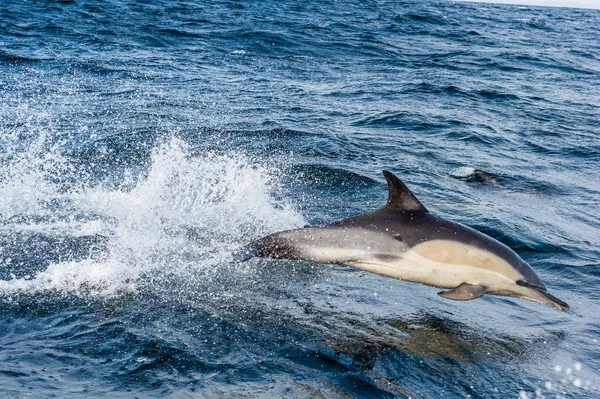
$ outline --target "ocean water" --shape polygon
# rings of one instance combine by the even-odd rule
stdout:
[[[600,11],[466,3],[410,1],[216,2],[149,0],[0,1],[0,398],[90,397],[487,398],[600,398],[600,16]],[[387,197],[382,168],[396,172],[431,211],[476,228],[511,246],[535,269],[552,293],[572,305],[569,314],[528,301],[488,296],[467,303],[438,298],[435,289],[336,266],[260,259],[231,264],[231,253],[263,235],[300,226],[327,222],[377,209]],[[473,171],[478,168],[493,174],[493,181],[481,182]]]

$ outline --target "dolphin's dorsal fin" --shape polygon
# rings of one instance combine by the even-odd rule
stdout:
[[[427,210],[401,180],[391,172],[383,170],[383,173],[387,181],[389,193],[387,202],[384,208],[393,210],[404,211],[416,211],[427,212]]]

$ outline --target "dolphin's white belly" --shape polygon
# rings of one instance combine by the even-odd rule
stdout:
[[[492,271],[465,264],[451,264],[434,261],[408,253],[406,257],[390,262],[384,262],[377,260],[366,260],[345,263],[349,266],[370,272],[403,280],[441,288],[454,288],[464,283],[489,287],[489,292],[511,292],[519,288],[513,280],[502,274]]]
[[[306,259],[319,262],[344,264],[362,270],[407,281],[443,288],[454,288],[463,283],[484,286],[491,292],[502,293],[519,292],[523,289],[514,283],[523,276],[503,259],[492,253],[464,243],[445,240],[436,240],[426,241],[411,248],[390,238],[379,236],[378,239],[361,245],[343,246],[312,245],[302,249]]]

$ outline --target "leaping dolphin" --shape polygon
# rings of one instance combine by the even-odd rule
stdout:
[[[319,227],[309,227],[276,233],[252,242],[246,249],[244,261],[254,256],[268,258],[305,260],[322,263],[342,264],[366,271],[411,282],[447,289],[437,294],[448,299],[466,301],[490,294],[516,297],[547,304],[564,311],[569,310],[569,305],[549,293],[535,271],[510,248],[498,241],[472,228],[444,219],[429,212],[400,179],[390,172],[382,171],[388,183],[389,194],[386,205],[373,212],[349,218]]]

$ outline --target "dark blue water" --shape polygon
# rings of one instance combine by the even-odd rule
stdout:
[[[355,2],[210,2],[153,0],[1,1],[0,12],[0,397],[243,397],[594,398],[600,396],[600,50],[599,11],[423,1]],[[231,252],[261,235],[306,224],[326,222],[372,210],[383,204],[387,191],[380,171],[386,168],[398,173],[430,210],[479,229],[509,245],[531,264],[554,294],[571,304],[569,314],[522,300],[488,296],[466,303],[443,300],[434,289],[336,266],[287,261],[255,260],[239,265],[229,263]],[[497,182],[476,181],[474,167],[493,173]]]

